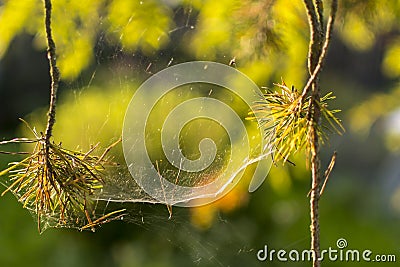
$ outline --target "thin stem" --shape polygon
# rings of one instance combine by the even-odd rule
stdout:
[[[322,49],[322,51],[319,57],[317,65],[312,74],[308,80],[306,85],[303,90],[302,95],[302,100],[304,100],[311,88],[311,86],[319,75],[322,68],[324,64],[327,53],[329,46],[333,29],[334,22],[336,17],[337,5],[337,1],[332,1],[331,8],[331,12],[329,18],[325,35],[325,40]]]
[[[48,114],[47,113],[48,119],[45,134],[44,155],[44,159],[46,167],[44,176],[41,182],[39,178],[39,183],[46,183],[46,179],[55,189],[57,188],[54,184],[53,170],[50,158],[50,147],[51,145],[50,140],[52,136],[53,128],[55,123],[56,109],[57,92],[59,84],[60,74],[56,62],[56,46],[52,35],[51,22],[52,7],[51,0],[44,0],[45,16],[45,26],[47,45],[47,58],[48,56],[50,70],[49,71],[51,80],[50,93],[50,102]],[[41,214],[44,209],[43,205],[47,201],[41,201],[41,203],[36,203],[36,207],[38,224],[38,229],[41,233]],[[41,194],[45,192],[39,192]]]
[[[311,121],[312,126],[310,127],[311,157],[311,164],[312,178],[310,200],[310,215],[311,223],[310,227],[311,235],[311,250],[314,251],[313,266],[318,267],[320,266],[320,236],[319,213],[320,186],[321,182],[320,168],[319,147],[319,142],[318,135],[316,131],[315,123],[315,119],[319,119],[319,114],[318,116],[314,115]],[[314,104],[314,114],[318,114],[316,109]]]
[[[321,49],[322,37],[323,37],[321,25],[319,22],[319,16],[317,15],[316,6],[312,0],[303,0],[306,8],[310,27],[310,41],[309,45],[308,64],[308,69],[311,76],[317,64]]]
[[[320,99],[319,76],[329,43],[331,30],[333,22],[328,24],[327,34],[324,37],[323,24],[323,4],[321,0],[303,0],[306,8],[310,29],[310,38],[308,58],[308,70],[311,77],[302,93],[302,97],[300,102],[301,106],[311,86],[311,94],[308,114],[307,115],[309,122],[308,139],[310,150],[310,156],[312,177],[310,199],[310,215],[311,249],[314,255],[313,260],[313,267],[320,267],[320,235],[319,212],[320,186],[321,182],[320,165],[320,143],[318,135],[318,127],[321,117],[321,111],[318,103]],[[336,9],[331,11],[335,15]]]
[[[53,128],[55,123],[56,107],[57,92],[59,84],[60,74],[56,62],[56,46],[52,35],[51,22],[52,7],[51,0],[44,0],[45,14],[45,25],[47,44],[47,55],[49,62],[50,68],[50,72],[49,70],[51,80],[50,95],[50,102],[48,114],[48,119],[45,133],[46,151],[47,155],[49,150],[50,139],[52,136]]]
[[[334,167],[336,162],[337,153],[335,150],[334,152],[329,165],[324,174],[324,182],[321,188],[320,193],[320,195],[321,197],[324,191],[329,178],[332,171]]]
[[[318,20],[320,25],[321,31],[324,27],[324,23],[323,12],[324,11],[323,0],[316,0],[316,8],[318,16]]]

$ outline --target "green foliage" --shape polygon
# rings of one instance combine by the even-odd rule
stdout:
[[[271,80],[275,80],[283,76],[290,81],[295,81],[300,84],[304,81],[307,73],[304,67],[304,58],[298,56],[307,53],[308,48],[307,23],[303,10],[302,2],[285,0],[271,1],[247,1],[207,1],[201,6],[197,25],[189,41],[186,41],[186,46],[198,59],[223,60],[228,63],[231,58],[236,58],[240,70],[244,72],[257,83],[264,83]]]
[[[379,121],[384,121],[389,119],[391,115],[399,109],[400,105],[400,88],[398,85],[395,89],[387,93],[375,93],[368,99],[363,101],[358,105],[351,109],[348,114],[348,119],[350,126],[350,130],[360,137],[364,139],[369,135],[374,125]],[[387,149],[394,152],[400,150],[399,143],[400,133],[397,131],[393,131],[386,129],[389,127],[393,127],[397,129],[398,126],[396,120],[393,125],[389,125],[381,131],[383,136],[386,140]]]
[[[183,37],[182,43],[197,59],[222,60],[227,61],[236,56],[239,68],[258,83],[263,83],[283,78],[300,86],[304,81],[307,74],[304,67],[304,58],[298,55],[306,54],[308,47],[308,28],[301,1],[280,0],[254,1],[245,1],[181,1],[176,3],[199,12],[198,19],[193,31]],[[77,0],[61,0],[53,2],[53,31],[58,50],[58,62],[62,75],[62,79],[73,80],[93,62],[95,47],[99,33],[105,31],[109,44],[119,46],[126,52],[142,51],[146,54],[150,54],[166,46],[170,40],[169,32],[175,28],[173,6],[157,0],[137,1],[124,1],[120,0],[108,1],[89,0],[84,2]],[[338,21],[343,21],[338,34],[352,49],[367,50],[374,46],[377,36],[398,30],[400,26],[397,16],[400,12],[400,1],[344,1],[340,9]],[[38,0],[27,1],[5,1],[0,9],[0,58],[4,55],[15,36],[23,32],[35,35],[34,45],[40,49],[45,49],[42,3]],[[388,41],[383,68],[384,72],[391,77],[397,77],[400,71],[396,60],[400,44],[398,39]]]
[[[398,37],[391,41],[387,47],[382,64],[383,66],[383,71],[388,77],[393,78],[400,77],[400,61],[399,63],[400,55],[400,38]]]
[[[154,52],[167,43],[169,29],[173,26],[171,12],[168,6],[162,5],[157,0],[143,1],[120,1],[90,0],[86,1],[74,0],[60,0],[53,3],[52,27],[55,41],[57,45],[58,63],[62,75],[62,79],[73,80],[92,63],[94,56],[94,49],[98,33],[103,30],[107,30],[114,44],[121,45],[125,48],[131,50],[140,49],[146,53]],[[2,26],[0,33],[0,58],[4,55],[14,37],[24,31],[35,36],[34,45],[40,49],[45,49],[46,45],[43,23],[44,23],[42,4],[40,0],[16,1],[11,0],[4,3],[0,10],[0,22]]]
[[[106,30],[113,36],[115,43],[121,42],[123,48],[133,52],[139,49],[143,51],[144,53],[149,54],[163,47],[169,40],[168,30],[173,27],[172,16],[172,12],[170,8],[160,3],[161,2],[156,0],[144,1],[134,1],[117,0],[111,1],[108,6],[107,21],[110,27]]]
[[[382,62],[382,70],[385,75],[391,78],[396,78],[400,77],[400,66],[399,62],[400,52],[400,42],[398,37],[386,38],[385,37],[392,35],[400,30],[400,1],[385,0],[383,1],[343,1],[343,6],[339,15],[342,22],[341,28],[338,32],[343,41],[350,47],[359,51],[367,51],[372,49],[377,43],[378,39],[384,37],[384,60]]]
[[[378,37],[397,30],[400,28],[400,22],[398,18],[400,14],[400,2],[397,0],[370,1],[354,0],[352,1],[343,1],[343,6],[340,13],[342,23],[342,27],[339,33],[345,42],[352,47],[358,50],[368,50],[374,45]]]
[[[0,7],[0,23],[2,26],[0,32],[0,59],[4,56],[10,43],[16,35],[20,33],[29,25],[28,21],[31,17],[33,10],[35,10],[38,3],[38,1],[34,0],[30,0],[26,1],[8,1],[1,6]]]
[[[280,78],[284,72],[287,79],[300,82],[305,76],[302,57],[296,56],[307,52],[306,20],[301,11],[302,5],[294,1],[285,0],[256,2],[248,0],[246,1],[208,1],[195,3],[190,1],[190,7],[199,11],[198,21],[192,33],[184,36],[183,44],[199,59],[215,59],[223,57],[236,57],[242,69],[258,82],[273,74]],[[105,30],[108,42],[112,45],[121,46],[123,51],[130,52],[140,50],[149,55],[169,43],[169,31],[174,28],[172,7],[156,0],[140,1],[94,1],[62,0],[53,2],[53,33],[57,45],[58,63],[63,79],[73,80],[92,63],[97,34]],[[44,50],[45,44],[41,1],[29,1],[6,1],[0,12],[0,21],[6,22],[0,31],[0,57],[4,55],[12,39],[23,31],[35,36],[34,46]],[[189,5],[183,0],[182,5]]]

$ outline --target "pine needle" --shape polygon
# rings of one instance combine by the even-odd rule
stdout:
[[[108,147],[100,157],[93,155],[96,146],[86,152],[68,150],[59,145],[51,143],[47,153],[44,137],[34,139],[15,139],[3,142],[4,144],[15,143],[35,143],[35,147],[29,156],[19,162],[14,162],[6,169],[0,172],[0,176],[8,175],[11,183],[3,193],[11,192],[18,197],[19,202],[26,208],[36,214],[39,233],[43,230],[41,226],[51,218],[57,218],[57,226],[75,227],[85,229],[82,225],[89,225],[92,227],[110,220],[112,216],[119,212],[115,212],[101,216],[103,220],[95,216],[94,200],[96,195],[100,193],[104,184],[106,172],[106,167],[117,165],[106,158],[107,153],[119,142],[117,142]],[[47,157],[44,156],[48,153]]]

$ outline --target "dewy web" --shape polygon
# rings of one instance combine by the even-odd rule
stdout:
[[[110,89],[115,90],[118,86],[121,92],[119,97],[123,97],[122,105],[133,111],[118,110],[121,124],[121,115],[125,117],[124,125],[125,137],[132,131],[136,131],[139,122],[146,118],[142,136],[124,141],[125,156],[129,157],[126,163],[121,156],[122,150],[114,152],[122,165],[110,172],[109,180],[97,200],[124,203],[159,203],[184,206],[196,206],[208,203],[226,194],[240,179],[247,167],[253,168],[254,173],[259,160],[264,161],[263,168],[259,167],[258,178],[247,180],[251,183],[248,190],[253,191],[260,185],[267,174],[271,163],[269,147],[262,138],[262,127],[256,123],[246,120],[253,104],[261,98],[261,93],[257,91],[256,86],[252,89],[245,87],[236,92],[220,85],[196,80],[195,74],[187,72],[183,74],[188,81],[172,88],[162,88],[167,91],[164,96],[157,96],[157,88],[146,88],[143,95],[136,95],[140,82],[160,76],[159,71],[179,64],[178,48],[183,36],[196,29],[196,17],[191,6],[176,8],[174,19],[176,27],[168,32],[172,47],[149,55],[135,52],[130,53],[128,49],[122,46],[115,47],[113,52],[107,51],[107,37],[105,33],[100,35],[97,45],[97,64],[85,88],[77,90],[76,101],[95,86],[105,69],[115,77]],[[143,114],[143,109],[131,103],[128,108],[130,98],[137,103],[145,103],[151,99],[155,99],[150,114]],[[113,101],[100,130],[112,127]],[[212,119],[213,115],[223,112],[219,117],[227,117],[225,125],[220,121]],[[196,119],[182,118],[191,112],[194,118],[199,114],[207,112]],[[196,162],[200,164],[194,172],[187,166]],[[136,150],[136,145],[142,141],[141,149],[146,149],[144,154]],[[116,129],[110,139],[116,139],[120,134]],[[144,167],[139,164],[146,158],[150,164]],[[214,187],[211,191],[206,185],[214,182]],[[235,102],[241,102],[240,107],[233,107]],[[175,184],[181,189],[185,188],[184,192],[178,190]],[[168,73],[173,77],[178,73]],[[130,151],[127,147],[126,142],[131,146]],[[223,173],[224,179],[218,179]],[[120,39],[125,38],[121,32]],[[251,100],[243,101],[246,97]],[[208,156],[208,161],[203,159]],[[199,193],[199,188],[204,191]]]

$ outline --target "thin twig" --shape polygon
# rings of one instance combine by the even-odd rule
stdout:
[[[60,76],[59,70],[56,63],[56,46],[52,34],[51,22],[52,8],[51,0],[44,0],[45,12],[45,25],[47,45],[47,56],[49,61],[50,71],[49,70],[51,80],[50,95],[50,102],[48,114],[48,119],[45,134],[46,149],[47,155],[49,149],[50,139],[52,135],[53,128],[55,123],[56,109],[57,91],[59,86]]]
[[[308,63],[308,67],[310,75],[312,74],[316,66],[320,53],[319,53],[322,36],[321,33],[322,31],[318,16],[316,11],[316,7],[313,0],[303,0],[307,11],[307,16],[309,21],[310,29],[310,41],[309,46]]]
[[[324,174],[324,182],[320,190],[320,196],[322,195],[324,191],[329,178],[330,174],[332,171],[335,165],[337,154],[337,153],[335,150],[334,152],[331,159],[330,163]]]
[[[38,141],[36,140],[35,140],[24,138],[14,138],[14,139],[3,141],[0,142],[0,145],[10,144],[23,143],[34,143]]]
[[[334,153],[332,156],[330,163],[327,168],[324,174],[324,182],[320,190],[320,195],[321,197],[324,191],[329,178],[332,171],[335,165],[337,153],[335,150]],[[308,198],[311,194],[312,190],[314,190],[314,188],[311,188],[307,194],[307,196]]]
[[[52,136],[53,128],[55,123],[56,109],[57,92],[59,84],[60,74],[56,62],[56,46],[52,34],[51,22],[52,8],[51,0],[44,0],[45,16],[45,26],[47,45],[47,55],[49,63],[49,71],[51,80],[50,91],[50,102],[48,114],[47,113],[48,119],[44,137],[45,147],[45,151],[44,160],[47,167],[45,176],[54,187],[53,175],[53,171],[52,166],[50,162],[50,140]],[[41,211],[44,208],[37,206],[36,209],[38,214],[37,214],[39,233],[41,230],[41,225],[40,227],[41,217]]]
[[[299,102],[301,108],[311,89],[311,96],[309,99],[309,108],[307,118],[309,122],[308,131],[308,141],[310,145],[311,165],[312,178],[310,196],[310,216],[311,222],[310,226],[311,238],[311,249],[313,252],[313,267],[320,267],[320,236],[319,213],[319,200],[325,186],[331,170],[333,167],[335,157],[334,153],[333,161],[325,174],[325,180],[322,191],[320,188],[321,181],[320,166],[320,152],[319,150],[320,142],[318,134],[318,128],[321,118],[321,108],[319,104],[320,100],[319,75],[323,65],[331,38],[332,31],[337,9],[337,0],[332,0],[330,15],[325,34],[324,31],[323,4],[322,0],[303,0],[306,8],[310,29],[310,38],[308,58],[308,69],[310,77],[302,92],[302,96]]]
[[[324,28],[324,24],[323,11],[324,11],[323,0],[316,0],[316,6],[318,17],[318,19],[321,30]]]
[[[12,152],[4,151],[0,151],[0,154],[15,155],[27,155],[31,153],[29,152]]]
[[[302,98],[303,102],[309,92],[310,89],[312,84],[319,75],[325,62],[325,60],[329,46],[333,29],[333,27],[336,15],[337,7],[337,1],[333,0],[335,1],[332,1],[330,14],[325,35],[325,39],[320,56],[319,57],[317,65],[312,74],[308,80],[307,83],[302,92]]]
[[[94,231],[94,227],[110,222],[115,220],[122,219],[124,215],[126,215],[125,213],[121,213],[126,211],[126,209],[120,209],[122,210],[117,210],[109,213],[93,221],[93,222],[91,221],[87,224],[79,229],[82,230],[80,231],[90,228]],[[115,216],[113,216],[117,214],[119,215]]]
[[[105,150],[101,156],[100,155],[99,162],[103,161],[105,156],[109,153],[110,150],[122,141],[122,137],[121,136],[118,140],[105,149]]]
[[[315,124],[315,120],[316,116],[314,116],[311,122],[312,126],[310,127],[311,157],[312,182],[311,188],[312,188],[310,196],[310,213],[311,223],[310,227],[311,235],[311,250],[314,251],[313,266],[318,267],[320,266],[320,237],[319,214],[319,202],[320,196],[319,187],[321,179],[320,176],[320,170],[319,147],[319,140],[318,135],[316,131]],[[315,114],[315,107],[314,112]]]

